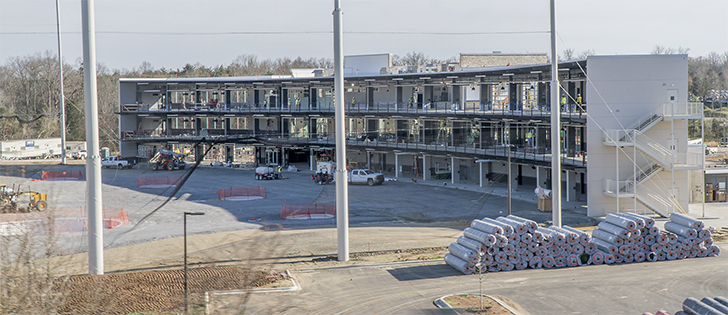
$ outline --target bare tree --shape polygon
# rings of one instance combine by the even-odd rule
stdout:
[[[578,59],[585,59],[589,56],[594,55],[596,54],[595,50],[591,49],[588,49],[584,51],[579,55]]]
[[[568,48],[564,50],[563,50],[561,55],[559,56],[558,57],[559,61],[563,61],[574,60],[574,49],[572,48]]]

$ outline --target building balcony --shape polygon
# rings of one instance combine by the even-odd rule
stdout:
[[[423,104],[413,104],[390,102],[375,102],[371,104],[362,103],[346,104],[345,111],[350,114],[393,114],[467,116],[522,117],[548,119],[551,114],[549,105],[487,104],[478,104],[474,102],[468,102],[464,105],[445,102],[438,102]],[[124,104],[120,106],[122,114],[147,114],[152,113],[185,114],[209,113],[216,114],[269,114],[273,115],[287,113],[314,114],[335,114],[335,109],[331,101],[303,106],[284,105],[270,106],[261,104],[247,103],[216,104],[202,103],[141,104]],[[561,107],[560,114],[562,118],[573,119],[586,119],[586,105],[569,104]]]

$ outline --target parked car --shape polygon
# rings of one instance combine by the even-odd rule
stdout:
[[[71,155],[73,159],[86,159],[87,157],[87,151],[85,150],[79,150],[81,151],[73,152],[72,155]]]

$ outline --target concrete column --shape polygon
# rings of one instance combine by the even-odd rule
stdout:
[[[310,170],[313,171],[315,170],[315,163],[316,163],[315,159],[314,150],[312,149],[310,149]]]
[[[366,161],[367,169],[371,169],[371,155],[370,151],[366,151]]]
[[[430,178],[431,156],[423,155],[422,169],[423,181],[429,180]]]
[[[578,174],[575,172],[568,171],[566,172],[567,182],[567,201],[576,200],[577,192],[575,188],[577,182],[576,178]]]
[[[460,162],[459,158],[451,157],[451,183],[455,184],[460,182],[459,181],[459,170]]]
[[[399,178],[400,176],[401,171],[400,168],[400,162],[399,164],[400,159],[400,155],[396,154],[394,155],[395,163],[395,178]]]
[[[567,170],[566,173],[566,200],[567,202],[570,201],[571,193],[570,184],[571,186],[571,172]]]
[[[540,173],[541,171],[540,166],[536,166],[536,178],[537,186],[539,186],[541,185],[541,181],[540,178],[541,180]]]
[[[479,187],[484,187],[484,180],[485,182],[484,173],[484,169],[483,162],[477,164],[479,164]]]
[[[467,91],[468,87],[466,86],[460,86],[460,96],[459,101],[460,99],[459,105],[459,109],[461,110],[465,110],[466,100],[467,95]]]

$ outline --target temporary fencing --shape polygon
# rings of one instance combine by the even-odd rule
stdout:
[[[55,181],[62,180],[79,180],[83,178],[81,171],[42,171],[41,180],[51,180],[49,181],[57,180]]]
[[[465,274],[483,271],[494,272],[535,268],[572,267],[593,264],[606,264],[669,260],[698,257],[715,256],[720,255],[720,248],[714,244],[711,235],[712,228],[706,229],[703,222],[685,215],[674,213],[665,224],[665,231],[654,225],[654,220],[648,217],[632,213],[609,214],[606,221],[600,223],[591,235],[568,226],[558,227],[552,226],[548,228],[540,227],[533,221],[515,216],[499,217],[495,219],[486,218],[473,220],[456,242],[451,244],[445,262],[457,270]]]
[[[104,226],[108,229],[113,229],[124,225],[128,223],[129,221],[127,214],[127,212],[122,209],[120,209],[120,211],[118,215],[107,218],[109,219],[104,219]]]
[[[324,219],[337,217],[336,216],[335,204],[306,203],[291,203],[282,205],[280,218],[285,219]]]
[[[220,200],[231,201],[247,200],[258,199],[262,199],[266,197],[266,191],[265,187],[257,186],[240,187],[238,186],[232,186],[228,189],[221,189],[217,191]]]
[[[181,177],[143,177],[138,179],[137,188],[165,188],[177,186],[181,181]]]
[[[40,212],[20,213],[6,213],[0,214],[0,235],[12,235],[33,234],[37,235],[54,234],[87,231],[88,227],[87,218],[88,216],[85,207],[79,207],[77,208],[49,208],[45,211]],[[103,228],[108,229],[114,229],[128,224],[129,220],[127,212],[120,208],[103,207],[102,223]]]

